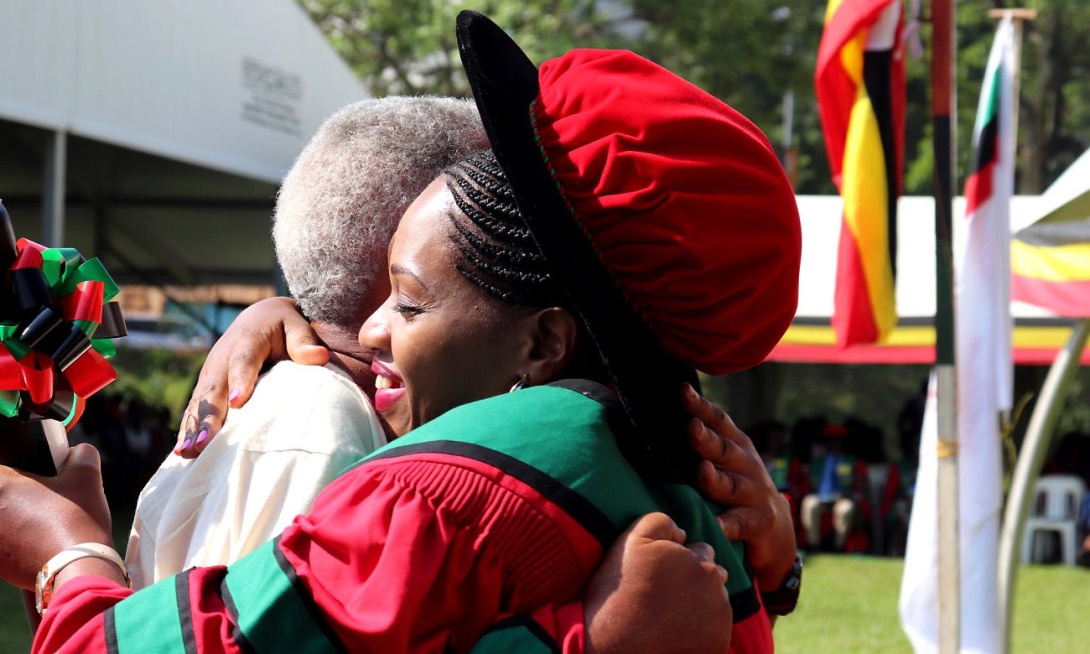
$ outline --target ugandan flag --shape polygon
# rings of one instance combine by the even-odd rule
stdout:
[[[1045,197],[1056,196],[1059,206],[1040,220],[1016,233],[1011,246],[1011,294],[1013,299],[1045,308],[1060,316],[1073,317],[1090,317],[1090,181],[1090,151],[1081,157],[1044,193]]]
[[[902,5],[900,0],[830,0],[827,6],[825,26],[819,50],[815,81],[815,90],[833,179],[843,200],[844,209],[837,263],[837,279],[832,320],[839,346],[881,342],[897,323],[894,289],[896,238],[896,207],[901,188],[905,96],[903,52],[901,45]]]

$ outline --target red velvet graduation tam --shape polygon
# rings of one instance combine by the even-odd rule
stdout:
[[[668,71],[628,51],[579,50],[542,64],[539,75],[540,95],[532,110],[543,153],[564,196],[611,276],[651,327],[665,351],[708,374],[724,374],[753,366],[763,360],[789,326],[796,310],[801,238],[795,198],[783,170],[767,139],[749,120],[725,104]]]
[[[729,106],[667,70],[629,51],[581,49],[544,62],[539,70],[498,26],[477,12],[461,12],[457,30],[461,55],[491,146],[512,187],[522,215],[598,349],[636,426],[657,423],[688,369],[723,375],[759,364],[784,334],[796,310],[801,243],[797,206],[790,184],[767,138],[750,121]]]
[[[537,71],[523,55],[490,51],[515,44],[485,17],[467,12],[479,31],[461,30],[473,61],[466,64],[477,97],[486,101],[482,112],[495,149],[519,196],[534,195],[524,174],[509,175],[510,160],[535,157],[555,182],[546,190],[557,195],[621,293],[652,330],[664,351],[710,375],[733,372],[759,364],[787,330],[796,310],[801,238],[797,208],[791,186],[768,140],[760,130],[734,109],[669,71],[629,51],[581,49],[544,62]],[[496,127],[496,120],[523,122],[534,134],[513,138]],[[517,79],[529,87],[516,102],[513,112],[496,94],[519,95]],[[538,200],[525,215],[531,224],[545,202]],[[521,57],[523,70],[513,65]]]

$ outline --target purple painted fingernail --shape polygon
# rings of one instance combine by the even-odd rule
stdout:
[[[196,440],[196,444],[200,444],[207,440],[209,436],[209,431],[206,429],[202,429],[199,433]]]
[[[193,442],[191,438],[187,437],[181,444],[176,451],[180,453],[190,448]]]
[[[229,403],[237,399],[241,394],[241,389],[235,389],[230,392],[229,399]]]

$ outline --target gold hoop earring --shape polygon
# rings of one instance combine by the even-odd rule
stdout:
[[[518,381],[510,388],[509,393],[513,393],[526,387],[529,383],[529,374],[523,373]]]

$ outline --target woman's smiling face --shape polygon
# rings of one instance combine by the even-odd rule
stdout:
[[[399,436],[459,405],[506,392],[524,371],[533,343],[524,323],[534,310],[515,306],[493,298],[463,276],[455,266],[456,247],[450,237],[452,212],[458,211],[443,177],[433,182],[407,210],[391,243],[389,257],[391,295],[366,321],[360,331],[360,344],[374,353],[372,368],[377,375],[376,408]]]

